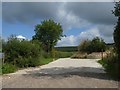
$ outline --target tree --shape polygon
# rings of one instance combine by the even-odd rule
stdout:
[[[96,37],[91,40],[85,40],[82,42],[81,43],[79,46],[79,50],[85,52],[89,53],[96,52],[101,52],[106,50],[106,45],[103,39],[101,37],[101,39],[98,37]]]
[[[119,58],[120,56],[120,2],[117,2],[115,5],[115,10],[113,12],[116,17],[118,17],[118,21],[115,27],[114,34],[114,39],[116,50],[118,54]]]
[[[95,52],[98,52],[105,51],[106,47],[104,40],[102,38],[100,39],[99,37],[95,37],[95,39],[94,37],[91,43],[91,47],[94,47],[91,49]]]
[[[114,9],[113,13],[118,19],[117,23],[115,27],[114,34],[113,33],[114,37],[115,47],[117,54],[117,59],[115,60],[117,64],[115,64],[116,68],[116,71],[119,72],[118,70],[120,69],[120,59],[119,61],[120,57],[120,1],[118,2],[116,2],[115,7],[115,11]],[[120,79],[120,74],[116,76],[118,77],[119,81]]]
[[[57,23],[55,22],[51,19],[47,20],[45,20],[40,23],[42,24],[38,24],[35,26],[35,30],[33,31],[35,31],[35,35],[33,36],[33,40],[39,40],[42,44],[44,47],[43,48],[48,52],[52,51],[53,46],[56,45],[57,41],[61,39],[62,36],[63,38],[63,30],[61,25],[59,24],[61,23]]]

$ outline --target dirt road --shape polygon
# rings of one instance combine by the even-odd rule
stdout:
[[[30,68],[22,70],[20,70],[15,73],[4,75],[2,76],[3,80],[2,87],[5,88],[117,88],[118,86],[118,85],[117,81],[115,81],[109,78],[106,74],[104,70],[101,65],[97,63],[97,60],[99,59],[79,59],[61,58],[63,59],[59,59],[46,65],[41,66],[34,68]]]

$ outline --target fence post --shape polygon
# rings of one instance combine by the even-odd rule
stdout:
[[[103,48],[101,53],[102,61],[103,59]]]
[[[5,55],[6,54],[2,53],[2,64],[4,64]]]

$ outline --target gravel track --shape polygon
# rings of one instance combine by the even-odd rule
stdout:
[[[103,67],[98,63],[96,62],[100,59],[74,59],[66,58],[62,58],[45,65],[33,68],[29,68],[21,70],[18,71],[14,73],[8,74],[2,76],[2,87],[5,88],[117,88],[118,86],[118,82],[113,80],[109,77],[106,74]]]

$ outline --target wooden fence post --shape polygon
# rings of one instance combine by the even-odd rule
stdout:
[[[101,53],[102,61],[103,59],[103,48]]]

